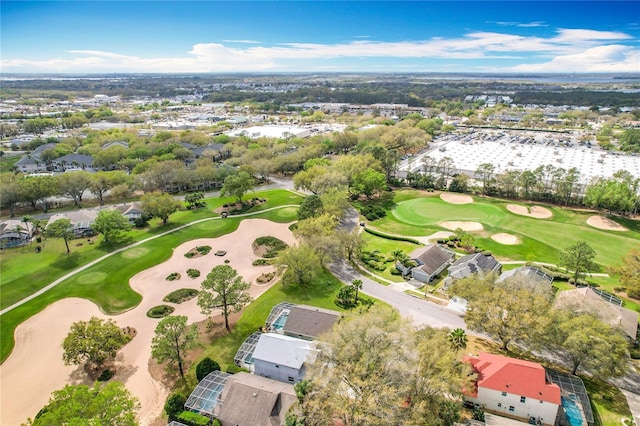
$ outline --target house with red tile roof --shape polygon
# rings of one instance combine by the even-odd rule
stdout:
[[[464,361],[471,364],[477,376],[475,387],[465,394],[465,401],[483,406],[486,411],[535,424],[546,425],[554,425],[558,416],[558,412],[561,405],[561,392],[560,387],[550,381],[543,366],[537,363],[486,353],[480,352],[478,356],[464,356]]]

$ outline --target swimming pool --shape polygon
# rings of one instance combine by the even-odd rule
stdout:
[[[283,314],[279,316],[273,324],[273,328],[274,330],[278,330],[283,329],[286,322],[288,318],[288,314],[283,313]]]
[[[571,394],[567,397],[561,396],[561,403],[565,411],[566,417],[571,426],[582,426],[583,422],[582,417],[582,412],[581,407],[577,404],[575,400],[577,399],[575,395]]]

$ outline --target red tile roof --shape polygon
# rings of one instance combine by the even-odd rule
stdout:
[[[535,399],[560,405],[560,389],[557,385],[547,382],[545,368],[537,363],[481,352],[476,356],[466,356],[463,361],[470,362],[478,376],[477,381],[477,388],[485,388]],[[477,392],[472,396],[477,397]]]

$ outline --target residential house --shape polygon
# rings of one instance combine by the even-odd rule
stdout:
[[[22,156],[14,165],[15,170],[26,174],[31,173],[39,173],[47,171],[47,165],[45,161],[41,160],[39,156],[31,155]]]
[[[579,313],[591,313],[599,317],[602,321],[619,328],[633,341],[637,340],[639,314],[622,306],[622,301],[614,296],[600,290],[594,289],[590,287],[583,287],[575,289],[559,292],[554,302],[554,308],[561,309],[570,309],[574,312]]]
[[[295,305],[290,308],[289,313],[282,329],[282,331],[285,335],[309,341],[314,340],[320,335],[330,331],[335,323],[339,321],[342,316],[339,312],[307,305]]]
[[[416,251],[411,254],[411,258],[415,262],[415,266],[405,266],[400,262],[395,263],[396,269],[402,273],[403,277],[408,277],[424,283],[430,282],[450,265],[454,256],[452,252],[436,244],[427,246]]]
[[[138,219],[142,218],[145,214],[145,213],[140,204],[141,203],[134,202],[125,204],[115,206],[115,209],[119,210],[129,221],[130,223],[134,223]]]
[[[475,253],[461,257],[449,267],[449,276],[455,279],[461,279],[472,275],[473,274],[488,274],[492,273],[501,274],[502,264],[496,260],[492,255],[488,255],[481,253]]]
[[[60,219],[67,219],[70,221],[74,234],[76,238],[93,236],[95,233],[92,228],[92,226],[97,216],[99,210],[95,209],[81,209],[81,210],[65,212],[52,215],[49,219],[45,228],[45,229],[51,224]]]
[[[529,266],[522,266],[508,271],[503,272],[496,281],[498,283],[508,280],[516,280],[519,282],[525,282],[535,286],[544,286],[549,287],[553,283],[554,277],[537,268]]]
[[[69,154],[52,160],[53,170],[59,172],[69,171],[86,170],[93,170],[93,158],[91,155],[79,154]]]
[[[223,390],[227,381],[231,375],[221,371],[213,371],[200,381],[187,399],[184,405],[185,409],[210,418],[214,418],[214,413],[220,401],[219,397]]]
[[[28,225],[17,219],[9,219],[7,220],[0,221],[0,248],[17,247],[29,243],[34,232],[33,227]]]
[[[265,333],[260,335],[258,342],[253,353],[254,368],[255,374],[261,376],[287,383],[296,383],[303,379],[306,371],[306,362],[314,361],[316,353],[313,344],[309,341],[274,333]]]
[[[219,402],[214,411],[214,416],[221,422],[222,426],[269,426],[284,425],[286,415],[290,408],[297,400],[293,385],[242,372],[239,372],[229,377],[219,398]]]
[[[112,147],[117,146],[125,148],[128,148],[129,146],[128,142],[124,141],[110,141],[112,142],[108,142],[103,145],[102,146],[102,150],[107,149]]]
[[[531,424],[550,425],[556,425],[561,404],[561,390],[559,386],[551,382],[543,366],[537,363],[503,356],[480,352],[478,356],[464,356],[464,361],[470,363],[477,375],[474,386],[464,397],[465,401],[483,406],[486,411],[504,416],[527,421]]]

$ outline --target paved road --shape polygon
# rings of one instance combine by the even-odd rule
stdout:
[[[363,281],[363,287],[361,292],[381,300],[396,308],[403,317],[410,318],[413,323],[417,326],[428,325],[435,327],[461,328],[466,329],[463,318],[453,311],[446,308],[440,305],[411,296],[401,291],[378,283],[362,275],[352,267],[344,260],[329,266],[330,271],[339,279],[346,283],[350,283],[357,278]]]

